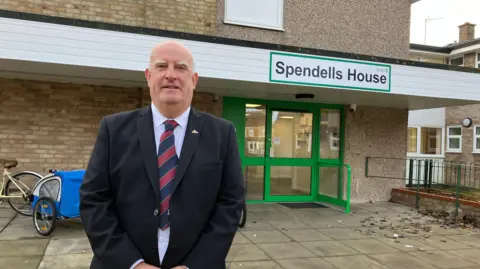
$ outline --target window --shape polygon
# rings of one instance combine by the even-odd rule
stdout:
[[[447,127],[447,151],[450,152],[461,152],[462,144],[462,127],[460,126],[451,126]]]
[[[480,53],[477,53],[477,68],[480,68]]]
[[[259,1],[253,0],[225,0],[225,14],[224,23],[229,24],[233,24],[254,27],[276,30],[283,30],[283,0],[263,0]]]
[[[473,130],[474,134],[473,139],[473,152],[476,153],[480,153],[480,126],[474,126]]]
[[[458,58],[454,58],[450,59],[450,64],[452,65],[463,66],[464,62],[464,60],[463,56],[462,56]]]
[[[417,143],[417,128],[415,127],[409,127],[408,130],[408,143],[407,141],[408,147],[408,152],[411,153],[417,153],[418,146]]]
[[[407,147],[407,152],[411,155],[442,155],[443,135],[443,129],[434,127],[412,127],[414,126],[408,128]]]
[[[319,134],[320,142],[320,158],[325,159],[337,159],[340,157],[339,153],[340,139],[340,135],[341,117],[340,110],[332,109],[321,109],[320,136]]]

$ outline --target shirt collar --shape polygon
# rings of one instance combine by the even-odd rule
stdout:
[[[167,120],[169,119],[161,114],[153,103],[151,103],[152,111],[153,121],[155,128],[157,128],[161,125]],[[191,107],[189,106],[186,111],[179,116],[173,119],[174,120],[183,128],[186,128],[187,122],[188,124],[188,119]]]

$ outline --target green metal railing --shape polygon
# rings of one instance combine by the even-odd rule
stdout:
[[[416,192],[415,206],[416,210],[420,208],[420,193],[424,192],[437,194],[455,199],[455,209],[454,216],[456,221],[459,214],[460,200],[464,199],[472,201],[480,201],[480,165],[473,162],[457,162],[440,159],[426,158],[397,158],[375,157],[366,157],[365,166],[365,176],[371,178],[378,178],[403,180],[406,188]]]
[[[351,204],[351,169],[350,165],[346,164],[343,165],[347,168],[347,189],[346,200],[345,213],[350,213],[351,211],[350,202]]]

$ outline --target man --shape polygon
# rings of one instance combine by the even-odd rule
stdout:
[[[157,45],[151,52],[149,67],[145,71],[152,101],[148,107],[106,116],[101,120],[98,135],[80,191],[80,215],[94,254],[91,264],[91,269],[138,269],[159,268],[220,269],[225,268],[225,260],[238,226],[244,195],[243,179],[234,126],[225,120],[195,110],[191,105],[194,90],[199,76],[194,70],[193,57],[188,49],[176,42],[169,41]]]

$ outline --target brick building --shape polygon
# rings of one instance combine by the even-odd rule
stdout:
[[[480,105],[475,104],[471,105],[452,106],[433,109],[414,111],[410,112],[409,135],[408,150],[410,156],[437,158],[441,160],[445,159],[450,162],[480,163]],[[411,44],[409,56],[410,60],[428,63],[438,63],[480,69],[480,38],[475,38],[475,24],[467,22],[459,26],[458,36],[458,40],[451,44],[441,47],[416,44]],[[465,123],[469,123],[468,118],[472,120],[470,125],[464,125],[463,121],[467,119]]]
[[[44,173],[50,168],[65,169],[85,168],[96,136],[99,121],[106,114],[143,107],[150,103],[144,75],[150,49],[158,42],[173,38],[185,43],[193,52],[200,78],[193,105],[197,108],[231,120],[236,126],[247,186],[247,199],[253,202],[321,201],[345,205],[346,195],[347,163],[352,169],[352,201],[388,200],[391,187],[404,185],[402,181],[365,177],[365,157],[370,156],[383,156],[403,158],[407,152],[408,110],[479,103],[480,95],[476,90],[480,77],[475,69],[434,63],[422,63],[409,60],[410,6],[417,0],[360,0],[353,3],[330,0],[279,0],[254,2],[250,0],[112,0],[24,1],[2,0],[0,6],[0,156],[20,160],[19,169],[29,169]],[[454,77],[465,87],[457,88],[449,82]],[[393,167],[393,172],[402,173],[403,167]]]

